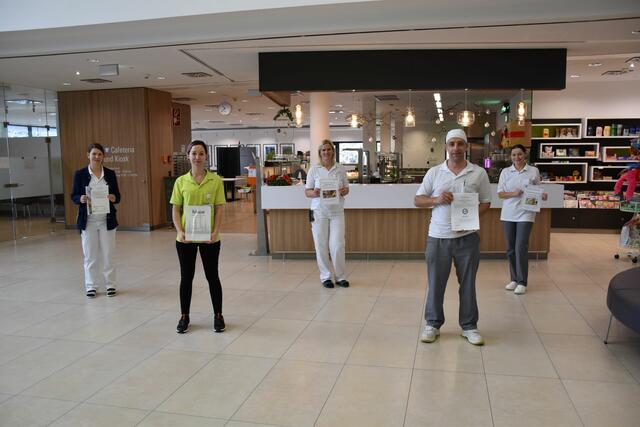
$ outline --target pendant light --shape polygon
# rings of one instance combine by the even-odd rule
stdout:
[[[524,125],[525,119],[526,121],[527,111],[527,107],[525,102],[524,101],[524,89],[521,89],[521,100],[518,102],[516,112],[518,120],[518,124],[521,126]]]
[[[302,106],[298,103],[295,107],[295,111],[294,115],[295,117],[296,127],[298,128],[302,127],[303,121],[303,115]]]
[[[347,117],[347,121],[349,124],[351,128],[357,128],[361,126],[362,122],[361,118],[359,117],[358,113],[355,112],[355,89],[353,89],[352,92],[352,110],[353,112],[349,115]]]
[[[407,112],[404,119],[404,126],[407,127],[415,127],[416,122],[415,113],[412,107],[411,98],[411,89],[409,89],[409,104],[407,108]]]
[[[475,121],[475,113],[467,109],[467,95],[468,89],[465,88],[465,99],[464,110],[458,113],[457,120],[458,124],[464,127],[468,127],[472,125]]]

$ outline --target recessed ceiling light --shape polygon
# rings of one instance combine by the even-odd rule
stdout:
[[[588,66],[591,67],[598,67],[602,66],[602,63],[596,62],[592,62],[594,63],[589,63]]]
[[[71,86],[71,83],[65,82],[61,84],[64,86]]]
[[[157,79],[159,80],[163,80],[167,78],[163,76],[162,76],[158,76]]]
[[[571,77],[569,78],[579,78],[582,76],[577,74],[573,74],[569,76]]]
[[[341,104],[336,104],[335,106],[339,108],[342,108],[344,106]]]
[[[212,90],[207,92],[210,94],[213,94],[218,93],[214,90]]]
[[[244,99],[242,100],[241,101],[241,102],[246,103],[249,101],[245,99]]]
[[[87,62],[94,63],[99,63],[100,61],[100,60],[95,58],[94,58],[87,59]]]
[[[208,112],[210,112],[214,110],[212,109],[206,109],[203,111]]]
[[[80,75],[80,71],[75,71],[75,75],[79,76]]]

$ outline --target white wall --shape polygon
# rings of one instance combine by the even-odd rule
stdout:
[[[444,142],[443,141],[444,135],[440,126],[433,124],[425,124],[417,123],[415,128],[405,128],[403,135],[403,148],[402,152],[404,168],[421,168],[432,167],[444,160],[445,156]],[[436,143],[432,142],[432,137],[436,137]],[[430,149],[433,148],[433,153]]]
[[[582,83],[570,82],[565,90],[559,91],[535,91],[533,95],[533,118],[622,118],[640,117],[640,80],[635,81],[605,82],[588,82]]]

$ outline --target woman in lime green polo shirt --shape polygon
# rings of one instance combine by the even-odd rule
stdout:
[[[226,203],[223,181],[217,174],[208,171],[208,157],[206,144],[198,139],[188,145],[187,152],[191,167],[190,172],[177,178],[174,185],[171,199],[173,223],[177,231],[176,246],[181,270],[180,293],[181,311],[182,315],[177,326],[177,333],[185,333],[189,325],[189,315],[192,292],[192,284],[194,276],[197,253],[199,249],[206,277],[208,282],[214,313],[214,332],[222,332],[226,328],[222,314],[222,289],[218,271],[218,263],[221,245],[219,234],[224,204]],[[211,234],[209,239],[200,241],[189,241],[186,237],[186,208],[201,207],[204,211],[211,209]]]

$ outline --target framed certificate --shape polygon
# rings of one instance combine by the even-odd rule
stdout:
[[[198,205],[196,206],[186,206],[183,213],[185,216],[185,239],[188,241],[210,241],[211,239],[212,226],[211,221],[211,205]]]
[[[85,192],[88,198],[88,214],[91,215],[108,214],[110,211],[110,206],[108,196],[109,190],[107,185],[99,185],[91,187],[87,186],[85,189]]]
[[[453,231],[465,231],[478,230],[480,229],[479,218],[479,202],[478,193],[453,193],[453,200],[451,204],[451,227]]]

